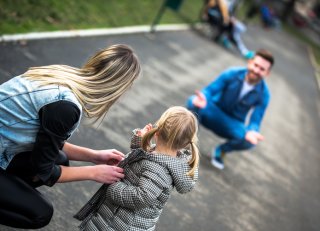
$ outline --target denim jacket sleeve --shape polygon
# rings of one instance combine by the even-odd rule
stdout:
[[[260,132],[259,131],[261,122],[265,113],[265,111],[269,103],[270,99],[270,94],[267,88],[267,86],[263,92],[263,95],[261,100],[259,104],[254,108],[250,118],[249,123],[247,127],[247,131],[252,130]]]
[[[214,101],[219,96],[229,81],[233,79],[237,71],[237,69],[235,68],[230,68],[221,73],[215,80],[211,82],[208,86],[203,89],[202,88],[202,93],[206,96],[207,100],[213,99]]]

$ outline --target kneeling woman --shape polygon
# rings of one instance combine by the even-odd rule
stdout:
[[[52,204],[35,188],[42,185],[52,186],[57,182],[61,183],[74,181],[91,180],[102,183],[113,183],[123,178],[123,169],[112,165],[116,164],[123,159],[123,154],[116,150],[95,150],[70,144],[66,142],[78,126],[82,115],[98,120],[104,117],[108,110],[123,93],[130,88],[134,81],[140,74],[141,70],[138,58],[130,47],[123,45],[113,45],[98,52],[92,56],[82,68],[77,68],[64,65],[53,65],[30,68],[27,72],[0,85],[0,183],[1,187],[0,202],[0,224],[20,228],[34,229],[43,227],[49,223],[53,214]],[[69,160],[86,161],[98,164],[92,166],[70,167]]]

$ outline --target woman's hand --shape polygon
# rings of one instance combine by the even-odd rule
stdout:
[[[97,181],[95,182],[110,184],[120,181],[124,176],[123,171],[123,169],[116,166],[104,165],[103,163],[102,165],[98,165],[94,166],[93,165],[94,169],[92,172],[93,173],[92,177],[92,180]]]
[[[116,166],[112,166],[104,164],[100,164],[102,165],[86,166],[71,167],[67,166],[61,166],[61,175],[59,179],[58,180],[59,183],[71,182],[75,181],[92,180],[101,183],[111,184],[121,180],[124,176],[122,168]]]
[[[103,164],[114,165],[118,165],[118,163],[124,159],[124,154],[121,152],[115,149],[110,149],[106,150],[98,150],[96,151],[92,161],[90,161],[96,164]]]

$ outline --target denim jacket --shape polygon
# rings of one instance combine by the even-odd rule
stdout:
[[[51,85],[39,87],[36,83],[28,80],[20,76],[18,76],[0,85],[0,167],[5,170],[15,155],[19,153],[32,150],[40,124],[38,112],[44,106],[48,104],[62,100],[66,100],[71,102],[78,106],[81,113],[82,109],[81,105],[69,88],[56,85]],[[74,127],[68,137],[75,131],[79,124],[79,121]]]
[[[252,113],[247,126],[247,130],[252,130],[259,131],[260,125],[261,122],[270,99],[270,93],[268,88],[264,80],[261,81],[255,85],[255,87],[241,98],[239,100],[239,95],[243,85],[248,69],[243,67],[235,67],[227,70],[222,73],[215,80],[202,90],[202,92],[206,97],[209,105],[214,103],[226,113],[232,117],[240,121],[245,122],[248,114],[251,109]]]

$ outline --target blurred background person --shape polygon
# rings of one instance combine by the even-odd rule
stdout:
[[[254,56],[254,51],[249,50],[244,43],[242,39],[241,34],[246,31],[245,25],[233,16],[238,2],[235,0],[229,0],[228,2],[225,0],[207,0],[203,9],[203,19],[209,23],[211,27],[217,30],[216,36],[214,34],[213,40],[217,42],[221,42],[227,49],[232,49],[232,44],[234,45],[244,58],[249,59]]]

